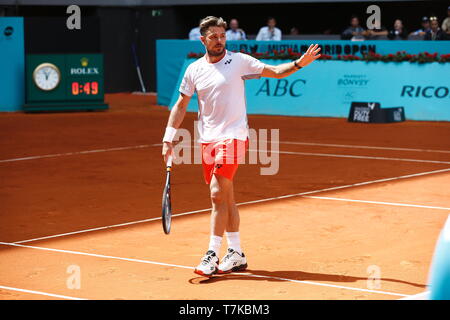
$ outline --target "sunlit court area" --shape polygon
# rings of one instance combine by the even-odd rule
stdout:
[[[444,2],[408,1],[357,2],[353,1],[165,1],[72,1],[0,1],[0,284],[0,300],[156,300],[199,301],[222,300],[238,304],[251,300],[252,307],[237,309],[218,307],[209,314],[276,316],[268,301],[288,300],[450,300],[450,5]],[[206,316],[202,310],[175,306],[172,314]]]

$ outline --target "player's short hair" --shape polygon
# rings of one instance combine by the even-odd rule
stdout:
[[[227,27],[227,24],[221,17],[219,18],[212,16],[208,16],[206,17],[200,21],[200,26],[199,24],[200,30],[200,32],[202,36],[206,36],[205,35],[209,27],[223,27],[226,31]]]

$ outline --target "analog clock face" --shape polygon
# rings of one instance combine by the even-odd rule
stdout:
[[[54,65],[50,63],[43,63],[36,67],[33,73],[33,79],[37,87],[45,91],[50,91],[56,88],[60,82],[61,76],[59,69]]]

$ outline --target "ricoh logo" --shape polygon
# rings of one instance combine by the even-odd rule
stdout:
[[[409,97],[414,98],[418,97],[429,98],[437,98],[441,99],[446,98],[450,98],[450,88],[443,86],[419,86],[403,85],[401,93],[401,97]]]
[[[94,67],[90,68],[85,68],[82,67],[78,68],[71,68],[70,70],[70,74],[73,75],[86,75],[99,74],[99,72],[98,68]]]

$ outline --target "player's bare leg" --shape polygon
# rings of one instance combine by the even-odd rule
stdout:
[[[228,224],[229,216],[229,195],[232,190],[232,181],[222,176],[214,174],[211,181],[210,186],[210,193],[212,205],[211,224],[211,234],[215,236],[222,237],[225,230]]]
[[[226,228],[226,233],[228,244],[228,250],[226,255],[220,264],[218,268],[218,273],[228,273],[232,272],[245,270],[247,267],[247,261],[245,256],[241,249],[240,240],[239,228],[240,220],[239,212],[234,198],[234,190],[232,185],[230,191],[228,195],[228,222]]]
[[[212,206],[211,221],[211,232],[209,248],[206,254],[202,259],[201,263],[197,267],[194,272],[207,277],[211,276],[217,272],[219,259],[218,258],[220,248],[223,234],[227,226],[229,215],[229,211],[228,207],[229,201],[229,194],[232,187],[232,181],[219,175],[213,175],[210,185],[210,194]]]
[[[228,200],[228,222],[226,226],[226,231],[229,232],[239,232],[240,218],[239,213],[234,197],[234,188],[233,184],[232,184],[229,192],[227,202]]]

